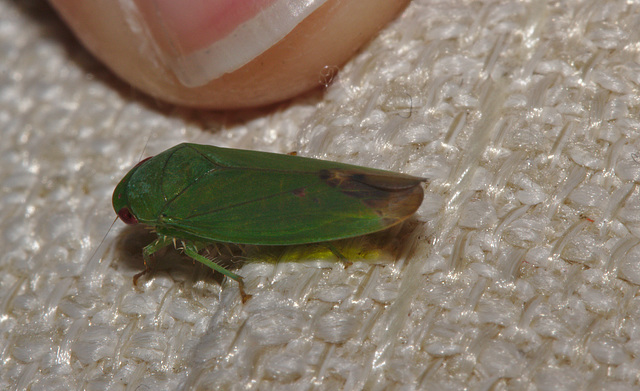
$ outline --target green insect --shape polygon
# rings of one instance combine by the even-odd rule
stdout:
[[[422,178],[381,170],[296,156],[183,143],[138,163],[120,182],[114,190],[112,202],[118,217],[127,224],[141,223],[154,229],[159,238],[144,248],[143,256],[147,269],[133,279],[147,272],[150,258],[156,251],[179,241],[186,255],[237,281],[244,301],[249,296],[244,293],[242,277],[231,272],[198,253],[208,244],[215,242],[258,245],[291,245],[333,241],[380,231],[395,225],[410,217],[419,207],[423,199]]]

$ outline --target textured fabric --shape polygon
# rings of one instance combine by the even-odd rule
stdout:
[[[276,108],[239,113],[212,113],[172,107],[146,97],[119,81],[82,49],[49,8],[40,1],[0,1],[0,389],[34,390],[215,389],[358,389],[629,390],[640,388],[640,202],[637,182],[640,178],[640,48],[639,44],[640,4],[632,1],[414,1],[343,69],[330,86]],[[283,261],[253,259],[236,268],[253,297],[243,306],[235,282],[224,280],[172,249],[158,256],[153,272],[133,287],[132,276],[143,270],[141,250],[153,237],[114,221],[109,198],[117,182],[142,156],[152,155],[183,141],[303,155],[387,169],[432,178],[418,214],[385,241],[389,256],[356,261],[348,268],[328,257],[287,255]]]

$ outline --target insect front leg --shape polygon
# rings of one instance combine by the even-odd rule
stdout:
[[[231,272],[225,268],[219,265],[198,253],[198,247],[194,243],[186,242],[185,241],[183,249],[186,255],[197,261],[230,278],[238,282],[242,301],[244,303],[252,296],[245,293],[244,288],[243,278],[240,276]]]
[[[133,278],[133,284],[137,286],[138,279],[145,274],[146,274],[151,270],[150,265],[152,255],[163,248],[172,244],[174,240],[170,237],[164,236],[159,236],[155,241],[143,248],[143,259],[145,267],[145,270],[141,272],[136,274]]]

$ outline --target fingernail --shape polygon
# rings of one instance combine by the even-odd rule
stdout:
[[[175,74],[182,84],[189,87],[198,87],[240,68],[267,50],[283,38],[327,0],[137,0],[133,0],[141,20],[154,41],[162,59]]]

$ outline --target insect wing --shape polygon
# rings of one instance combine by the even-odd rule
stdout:
[[[158,156],[171,152],[163,161],[159,185],[162,189],[162,197],[165,203],[161,213],[161,219],[156,226],[158,232],[180,237],[181,233],[193,238],[237,243],[278,245],[307,243],[332,240],[375,232],[396,224],[408,217],[419,207],[423,197],[422,183],[424,179],[394,173],[338,163],[292,156],[221,148],[191,144],[182,144]]]

